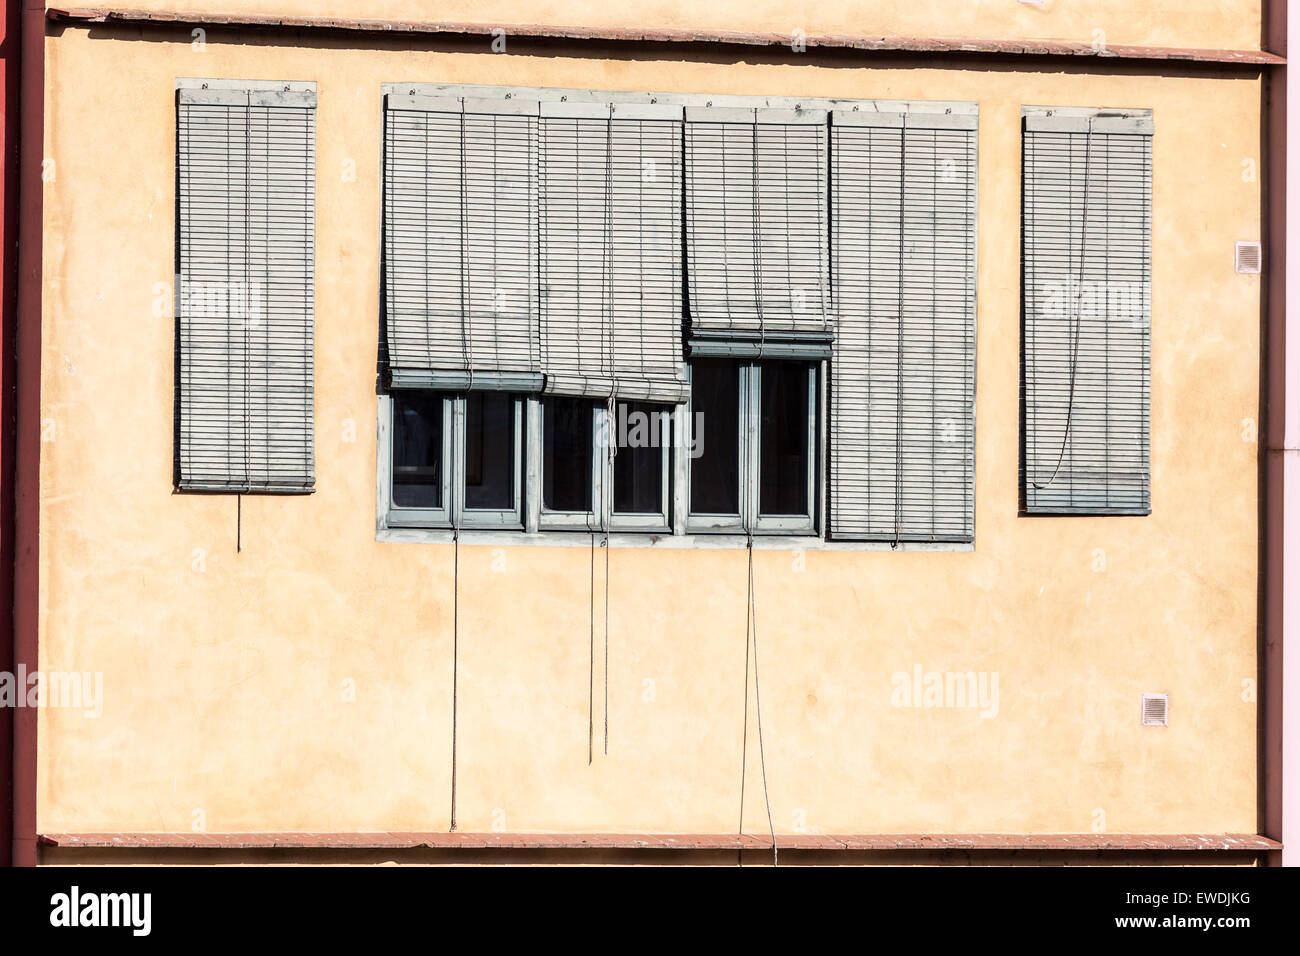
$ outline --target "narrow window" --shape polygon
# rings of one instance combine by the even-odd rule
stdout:
[[[507,511],[515,509],[516,445],[515,427],[516,401],[512,396],[499,392],[470,392],[465,400],[465,508],[469,510]]]
[[[761,515],[784,516],[808,515],[809,435],[809,373],[806,365],[790,362],[768,362],[762,364],[760,371],[759,473],[760,477],[759,510]]]
[[[716,515],[735,516],[740,514],[740,394],[740,365],[733,360],[696,360],[691,367],[691,419],[698,456],[691,461],[690,486],[690,510],[693,515]]]
[[[664,513],[665,463],[663,443],[667,436],[667,416],[662,406],[642,403],[619,403],[617,407],[617,445],[613,463],[613,510],[615,514],[642,515],[659,515]]]
[[[543,455],[542,469],[543,481],[542,506],[548,512],[591,513],[593,506],[593,472],[592,468],[594,403],[583,399],[551,396],[542,403],[543,415],[542,431]]]
[[[394,400],[393,473],[392,500],[394,505],[400,507],[438,509],[443,507],[443,463],[444,397],[437,393],[425,392],[395,393]]]

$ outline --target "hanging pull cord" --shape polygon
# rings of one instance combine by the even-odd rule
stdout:
[[[453,646],[452,703],[451,777],[450,831],[455,832],[457,828],[456,799],[457,795],[457,736],[458,696],[458,589],[459,553],[459,527],[457,522],[453,527],[454,567],[453,580]]]
[[[588,528],[590,539],[590,573],[589,596],[590,603],[589,624],[589,720],[588,747],[588,764],[591,765],[593,758],[594,721],[594,669],[595,665],[594,642],[594,618],[595,606],[594,597],[595,553],[596,549],[595,538],[595,531],[588,520]]]
[[[605,278],[602,308],[604,312],[602,326],[606,339],[606,356],[608,373],[610,377],[610,391],[607,401],[607,450],[608,464],[605,470],[607,480],[602,483],[602,522],[604,527],[603,546],[605,554],[604,594],[603,703],[603,753],[608,756],[609,749],[609,620],[610,560],[609,528],[612,512],[613,461],[617,451],[617,438],[610,440],[609,431],[615,427],[616,397],[618,388],[614,333],[615,312],[614,308],[613,177],[613,141],[614,133],[613,106],[606,117],[605,146],[602,270]]]
[[[1045,483],[1033,482],[1033,488],[1044,491],[1054,483],[1059,474],[1071,432],[1078,364],[1078,350],[1082,317],[1082,301],[1085,272],[1091,149],[1094,119],[1090,116],[1085,141],[1085,156],[1078,280],[1078,289],[1075,297],[1070,360],[1070,371],[1066,421],[1060,450],[1052,475]]]
[[[774,867],[779,865],[778,850],[773,821],[766,769],[758,664],[756,595],[754,578],[753,533],[747,525],[747,578],[746,635],[745,712],[744,731],[742,737],[742,773],[740,819],[740,834],[744,829],[744,802],[747,749],[749,675],[752,648],[755,703],[762,785],[772,847]]]
[[[607,402],[607,450],[608,466],[606,470],[609,480],[603,484],[602,496],[604,500],[602,513],[605,530],[603,545],[605,552],[604,603],[604,710],[604,752],[607,757],[609,750],[609,624],[610,554],[609,524],[612,516],[612,492],[613,466],[617,451],[616,411],[618,406],[612,393]],[[609,433],[612,429],[614,433],[611,441]]]

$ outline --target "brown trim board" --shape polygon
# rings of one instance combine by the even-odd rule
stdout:
[[[49,20],[69,24],[117,24],[141,26],[222,26],[247,29],[289,29],[368,34],[444,35],[450,37],[491,37],[498,30],[515,39],[572,40],[620,43],[758,47],[791,49],[792,34],[598,27],[528,24],[496,24],[157,11],[107,8],[49,8]],[[1268,51],[1155,47],[1134,45],[1096,45],[1083,42],[1047,40],[1008,40],[861,35],[818,35],[802,37],[806,49],[858,51],[864,53],[970,54],[1162,61],[1254,66],[1282,64],[1285,59]]]

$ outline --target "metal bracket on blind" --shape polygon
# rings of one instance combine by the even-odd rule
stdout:
[[[1070,108],[1024,107],[1021,112],[1025,132],[1087,133],[1090,129],[1095,134],[1154,135],[1153,112],[1148,109],[1092,109]]]
[[[177,99],[180,104],[252,106],[280,106],[304,108],[313,108],[317,105],[315,81],[279,81],[179,78],[176,81]]]
[[[834,335],[830,332],[786,331],[769,329],[763,331],[731,329],[724,330],[696,329],[691,331],[687,344],[691,358],[716,357],[789,359],[794,360],[827,360],[831,358]]]
[[[902,128],[905,122],[908,129],[937,129],[976,130],[978,126],[978,115],[974,113],[941,113],[926,111],[873,111],[836,109],[832,111],[834,125],[885,128]]]

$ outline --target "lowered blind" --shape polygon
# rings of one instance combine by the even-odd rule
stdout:
[[[831,339],[827,244],[827,131],[825,110],[693,108],[686,109],[688,299],[692,356],[828,358]]]
[[[537,204],[536,181],[538,102],[388,94],[385,115],[384,212],[384,292],[387,365],[393,387],[535,391],[541,387],[536,306]]]
[[[1025,509],[1032,513],[1149,514],[1151,151],[1152,122],[1149,115],[1060,116],[1037,112],[1024,117],[1023,168],[1023,392],[1022,480]]]
[[[309,492],[313,489],[314,141],[315,92],[180,89],[178,95],[177,434],[175,480],[180,489],[234,492]]]
[[[837,328],[832,360],[830,452],[830,532],[836,538],[920,542],[970,542],[974,533],[975,258],[976,116],[834,111],[831,126],[833,273]]]
[[[679,403],[687,398],[681,339],[681,106],[541,103],[540,203],[541,361],[547,394]]]

